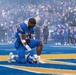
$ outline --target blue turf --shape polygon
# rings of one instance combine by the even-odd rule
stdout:
[[[23,71],[23,70],[17,70],[18,69],[6,68],[6,67],[2,67],[0,66],[0,74],[2,74],[2,75],[49,75],[49,74],[40,74],[40,73],[38,74],[38,73],[32,73],[33,72]],[[50,75],[52,75],[50,74]]]
[[[43,46],[42,54],[59,54],[66,53],[64,54],[68,53],[69,55],[69,53],[73,54],[74,53],[75,55],[76,51],[76,47],[74,46],[56,46],[49,44],[46,45],[45,43]],[[14,54],[18,54],[16,53],[16,49],[15,49],[13,44],[6,44],[4,45],[0,45],[0,55],[8,55],[10,51],[11,53],[11,50]],[[33,51],[36,52],[36,49],[34,47]],[[24,53],[27,54],[27,51]]]
[[[11,65],[22,66],[33,67],[37,67],[48,68],[61,69],[72,70],[76,70],[76,66],[69,65],[57,64],[20,64],[15,62],[9,63],[7,61],[3,61],[1,62],[0,63],[0,64],[5,65]]]
[[[76,59],[52,59],[50,60],[58,61],[67,62],[76,63]]]
[[[76,54],[76,47],[74,46],[57,46],[49,44],[46,45],[45,43],[43,46],[42,54]],[[37,67],[41,68],[39,67],[44,68],[50,68],[48,69],[52,68],[57,69],[63,70],[61,69],[70,70],[76,70],[76,66],[69,65],[59,64],[22,64],[14,62],[10,63],[9,63],[6,61],[0,61],[0,65],[13,65],[20,66],[33,67]],[[49,75],[49,74],[39,74],[35,73],[37,74],[31,72],[19,70],[10,68],[8,68],[0,66],[0,74],[5,75]],[[10,51],[11,53],[11,51],[15,54],[17,54],[16,49],[15,49],[13,44],[4,44],[0,45],[0,55],[8,55]],[[54,59],[54,61],[60,61],[69,62],[76,63],[76,59]],[[36,52],[35,48],[34,47],[33,52]],[[25,54],[29,53],[27,51],[26,50]],[[51,73],[50,75],[53,75]]]

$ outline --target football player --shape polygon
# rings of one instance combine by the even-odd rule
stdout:
[[[18,57],[14,56],[12,52],[9,54],[8,62],[11,62],[13,59],[17,62],[22,63],[26,63],[27,61],[25,57],[25,50],[29,50],[28,51],[31,55],[32,51],[32,48],[38,47],[35,49],[37,49],[36,53],[37,52],[36,56],[38,64],[39,63],[45,63],[41,60],[40,56],[42,49],[42,44],[41,40],[35,40],[31,38],[31,35],[34,34],[34,27],[36,24],[36,20],[34,18],[30,18],[27,23],[25,21],[20,23],[20,24],[15,27],[17,27],[17,31],[15,37],[16,37],[15,46],[15,47],[17,50]]]

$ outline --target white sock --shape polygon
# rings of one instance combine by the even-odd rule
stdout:
[[[34,57],[37,58],[37,54],[35,54]]]
[[[36,54],[33,56],[36,58],[40,58],[40,56]]]
[[[40,59],[40,57],[41,56],[37,55],[37,58]]]

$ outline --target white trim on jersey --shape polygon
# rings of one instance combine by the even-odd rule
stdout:
[[[21,25],[16,25],[16,28],[21,31],[23,31],[21,27],[19,26]]]
[[[24,22],[28,27],[28,20],[27,20],[25,21]]]
[[[26,44],[27,45],[24,44],[26,41],[27,40],[23,41],[22,36],[23,35],[19,33],[20,38],[22,43],[27,50],[29,51],[33,50]]]

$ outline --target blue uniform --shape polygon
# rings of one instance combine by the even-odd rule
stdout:
[[[15,36],[17,40],[16,40],[15,44],[15,48],[16,48],[18,53],[18,57],[14,57],[14,59],[16,62],[25,63],[26,62],[25,55],[25,51],[26,49],[21,42],[21,40],[19,34],[23,34],[28,35],[31,33],[33,34],[34,32],[34,28],[29,29],[27,25],[23,22],[22,21],[19,25]],[[28,44],[30,48],[33,48],[39,45],[41,41],[39,40],[30,39],[30,43]],[[25,39],[26,39],[26,38],[25,37]]]

